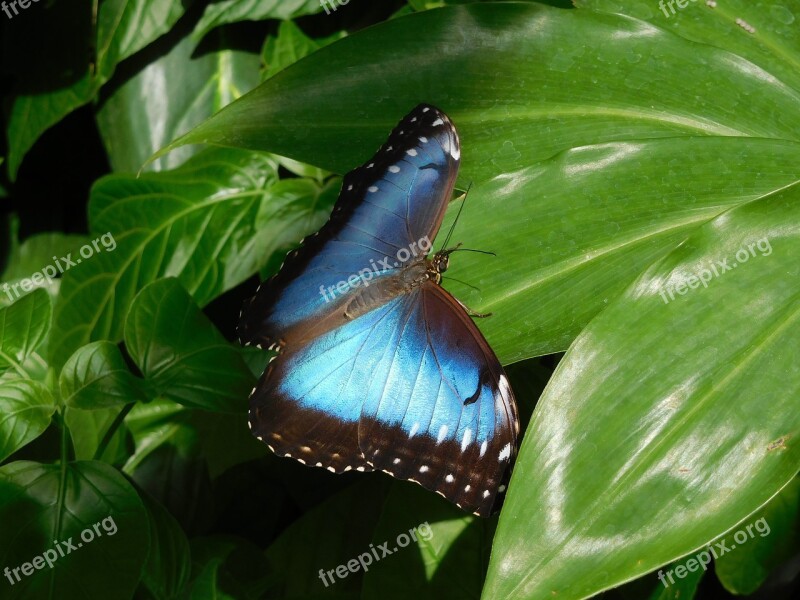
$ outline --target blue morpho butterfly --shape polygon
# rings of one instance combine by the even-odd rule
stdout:
[[[500,363],[463,306],[439,285],[453,248],[426,257],[450,201],[460,161],[460,144],[454,125],[443,112],[423,103],[401,121],[385,144],[367,164],[348,173],[329,222],[288,256],[278,273],[262,285],[244,309],[237,331],[243,344],[279,350],[250,396],[249,427],[274,453],[335,472],[382,470],[399,479],[415,481],[469,511],[488,517],[504,489],[514,456],[519,425],[514,396]]]

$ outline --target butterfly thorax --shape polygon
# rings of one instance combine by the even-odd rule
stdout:
[[[446,271],[449,265],[449,258],[450,250],[446,250],[434,254],[433,259],[429,260],[426,259],[427,265],[427,270],[428,278],[432,280],[437,284],[441,283],[442,276],[441,274]]]
[[[448,269],[449,258],[445,253],[437,253],[430,259],[423,257],[410,263],[391,273],[372,281],[369,285],[360,286],[349,299],[345,305],[344,315],[346,319],[354,319],[380,306],[401,295],[405,294],[429,280],[437,284],[441,284],[441,273]]]

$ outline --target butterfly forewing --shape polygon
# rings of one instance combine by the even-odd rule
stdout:
[[[243,311],[237,332],[242,343],[267,347],[281,340],[288,340],[300,328],[346,302],[353,289],[341,294],[336,285],[360,273],[371,280],[391,275],[404,265],[425,255],[419,246],[433,240],[440,226],[455,183],[460,157],[460,146],[456,130],[446,115],[434,107],[421,104],[400,122],[388,140],[368,162],[345,176],[340,196],[326,225],[317,233],[306,239],[299,249],[289,254],[279,272],[262,285]]]

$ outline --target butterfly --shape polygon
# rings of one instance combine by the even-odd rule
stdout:
[[[439,229],[452,194],[460,162],[460,140],[451,119],[435,107],[422,103],[404,117],[372,159],[344,176],[341,192],[327,224],[288,255],[278,273],[261,285],[243,309],[238,328],[241,343],[277,351],[250,396],[249,427],[275,454],[335,472],[381,470],[399,479],[417,482],[470,512],[487,517],[500,502],[516,454],[519,423],[514,395],[501,365],[463,305],[439,285],[454,248],[430,255],[431,243]]]

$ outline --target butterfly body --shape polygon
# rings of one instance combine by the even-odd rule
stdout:
[[[431,242],[440,226],[452,192],[460,158],[460,147],[455,128],[443,112],[421,104],[398,125],[388,140],[371,161],[348,174],[329,222],[288,258],[277,275],[262,285],[243,313],[238,332],[243,343],[279,348],[251,396],[249,426],[275,453],[335,472],[383,470],[398,478],[415,481],[479,515],[488,515],[502,492],[515,454],[518,423],[514,398],[499,362],[463,307],[440,284],[452,250],[430,254]]]

